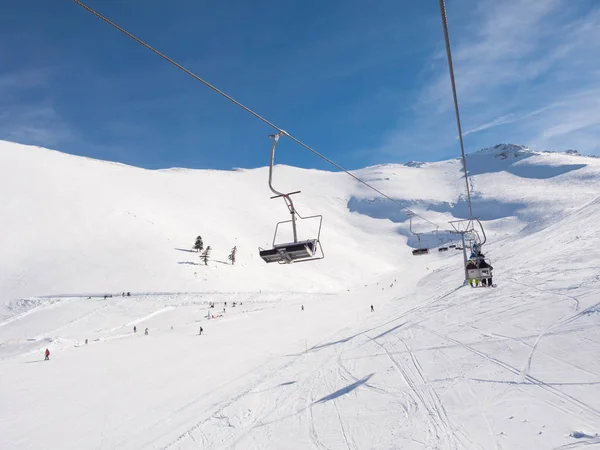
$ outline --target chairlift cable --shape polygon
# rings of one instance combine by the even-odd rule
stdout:
[[[470,219],[473,219],[473,215],[470,191],[464,146],[462,129],[461,125],[459,109],[456,87],[452,60],[449,34],[446,13],[445,0],[440,0],[440,9],[444,34],[446,47],[447,58],[452,88],[455,111],[462,156],[462,160],[466,186],[470,215]]]
[[[263,122],[289,138],[293,141],[348,175],[375,192],[399,206],[414,216],[419,217],[437,228],[441,228],[438,225],[411,210],[399,202],[355,175],[324,155],[314,149],[265,118],[202,78],[161,52],[157,50],[142,40],[79,0],[73,0],[75,3],[135,41],[203,84]]]
[[[471,284],[475,281],[475,287],[481,280],[482,286],[494,286],[492,276],[493,268],[490,263],[481,252],[481,247],[487,240],[483,226],[478,218],[474,218],[473,214],[470,191],[463,137],[459,111],[459,107],[453,66],[445,3],[445,0],[439,0],[441,16],[445,40],[449,71],[452,88],[455,111],[458,131],[461,149],[461,153],[469,207],[470,217],[468,221],[466,221],[471,228],[461,232],[465,273],[465,284]],[[467,260],[465,245],[465,236],[466,232],[474,233],[477,242],[473,243],[471,259]],[[483,235],[483,241],[474,226],[474,220],[478,223]],[[451,222],[452,226],[458,231],[457,227]],[[465,222],[464,220],[454,222]]]

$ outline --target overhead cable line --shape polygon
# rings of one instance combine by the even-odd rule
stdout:
[[[446,13],[445,0],[439,0],[441,15],[446,47],[447,56],[453,95],[454,104],[461,150],[463,167],[465,178],[470,217],[471,221],[473,219],[473,215],[470,191],[464,146],[463,141],[463,137],[459,111],[458,101],[452,60],[449,34]]]
[[[214,91],[263,122],[289,138],[293,141],[348,175],[357,181],[405,210],[412,215],[420,218],[439,229],[438,225],[418,214],[399,202],[360,178],[295,137],[243,104],[175,61],[163,53],[157,50],[142,40],[101,14],[79,0],[72,0],[77,4],[86,10],[110,25],[165,60]]]

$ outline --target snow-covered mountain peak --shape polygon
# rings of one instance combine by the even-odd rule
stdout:
[[[501,159],[518,158],[527,155],[535,154],[536,152],[527,147],[523,145],[519,145],[507,143],[503,143],[494,146],[482,149],[473,154],[490,154],[497,158]]]
[[[409,167],[414,167],[419,168],[426,164],[426,163],[418,161],[411,160],[404,164],[404,166]]]

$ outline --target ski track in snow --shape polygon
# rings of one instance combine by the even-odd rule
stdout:
[[[543,381],[536,378],[530,375],[525,375],[524,379],[531,382],[534,385],[548,392],[574,406],[581,408],[596,417],[597,420],[600,420],[600,410],[597,409],[582,401],[547,384]],[[452,338],[447,335],[440,333],[428,328],[423,328],[428,331],[450,341],[460,345],[471,352],[503,368],[513,374],[521,377],[521,371],[512,366],[470,346]]]
[[[440,439],[444,448],[457,448],[462,444],[458,438],[454,427],[450,422],[443,407],[439,399],[431,387],[426,382],[417,361],[409,350],[412,362],[412,367],[408,367],[401,364],[393,357],[385,346],[373,338],[373,342],[381,348],[386,354],[405,382],[411,390],[411,394],[416,403],[420,405],[425,412],[425,417],[429,425],[429,431],[433,433],[428,436],[429,445],[436,441],[440,446]],[[425,390],[418,387],[419,383],[423,383]]]

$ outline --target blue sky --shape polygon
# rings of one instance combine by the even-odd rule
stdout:
[[[237,0],[226,2],[146,0],[142,1],[90,0],[86,3],[321,152],[350,169],[384,162],[428,161],[452,158],[460,154],[437,0],[364,2],[359,0],[286,2]],[[38,145],[77,154],[150,168],[178,167],[209,168],[257,167],[268,164],[268,127],[69,1],[0,2],[0,139]],[[600,4],[594,0],[449,0],[447,6],[467,153],[503,142],[522,144],[541,150],[577,149],[587,154],[600,154]],[[281,140],[277,163],[329,169],[328,165],[291,141]]]

